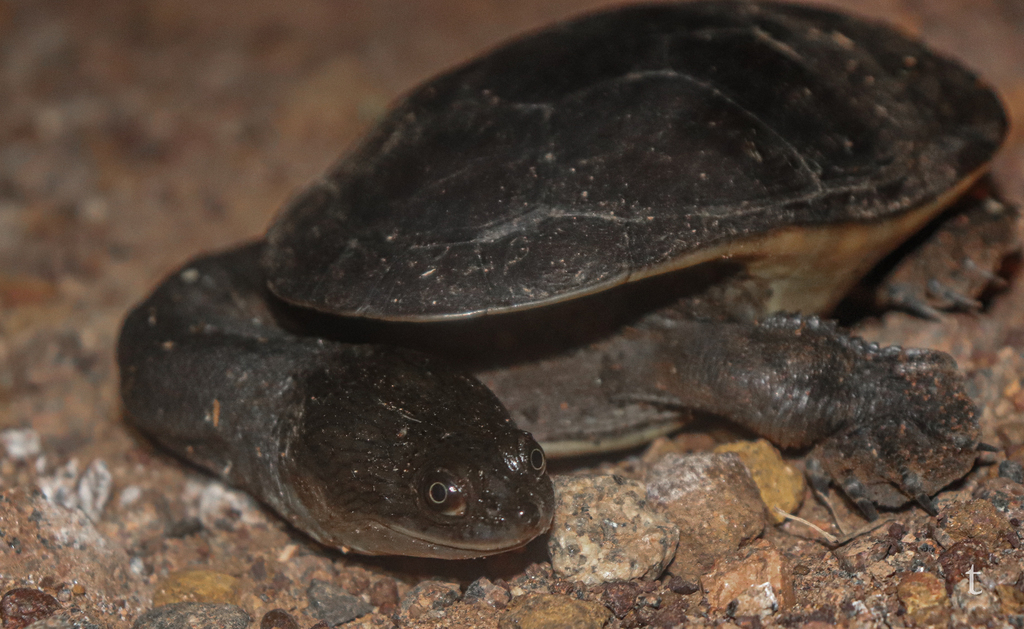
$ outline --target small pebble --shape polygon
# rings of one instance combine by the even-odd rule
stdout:
[[[581,581],[589,585],[642,578],[652,580],[660,576],[674,556],[680,532],[665,516],[655,511],[649,504],[643,483],[614,476],[558,477],[554,479],[556,499],[555,514],[548,545],[552,566],[556,575],[563,578]]]
[[[962,579],[953,586],[951,600],[955,609],[961,615],[965,616],[963,626],[983,627],[988,624],[987,620],[991,618],[993,611],[1000,608],[994,593],[985,587],[981,579],[976,575],[973,583],[968,579]]]
[[[71,458],[66,464],[58,468],[50,475],[42,475],[37,478],[37,484],[44,497],[50,502],[68,509],[74,509],[78,507],[77,481],[79,473],[79,466],[77,458]]]
[[[77,489],[79,508],[94,522],[98,522],[111,495],[112,489],[112,475],[104,461],[100,459],[94,459],[87,468],[79,481]]]
[[[260,622],[260,629],[299,629],[299,626],[292,616],[285,610],[279,608],[266,612]]]
[[[911,624],[917,626],[926,626],[947,627],[949,618],[949,600],[944,582],[940,577],[928,572],[915,572],[906,574],[901,580],[897,587],[897,595],[906,610],[906,619]]]
[[[41,442],[40,435],[34,429],[28,428],[22,429],[8,429],[0,432],[0,442],[4,447],[9,458],[18,461],[24,461],[37,456],[41,453]]]
[[[417,620],[433,612],[439,612],[450,606],[458,600],[461,595],[461,591],[458,584],[431,580],[422,582],[410,590],[400,602],[398,618],[401,624],[410,620]]]
[[[372,612],[374,607],[360,598],[353,596],[343,589],[332,584],[320,580],[314,579],[307,590],[307,596],[310,604],[307,613],[314,618],[324,621],[330,626],[336,626]]]
[[[612,615],[611,611],[603,605],[594,602],[577,600],[564,596],[549,594],[533,594],[515,600],[501,617],[498,624],[499,629],[557,629],[562,628],[585,629],[601,629]]]
[[[699,583],[695,581],[690,581],[678,576],[673,576],[666,580],[665,585],[666,588],[671,591],[678,594],[687,595],[695,593],[700,589]]]
[[[245,629],[250,622],[250,618],[244,610],[234,605],[211,603],[177,603],[154,608],[140,616],[133,625],[133,629]]]
[[[199,519],[206,530],[219,530],[235,531],[247,525],[261,524],[266,522],[266,517],[261,508],[251,496],[241,491],[230,488],[219,482],[213,481],[205,485],[200,491],[198,498],[197,512],[194,516]]]
[[[16,588],[7,592],[0,600],[0,616],[4,629],[21,629],[35,622],[50,616],[61,607],[60,603],[52,596],[40,590],[31,588]]]
[[[637,598],[641,593],[641,587],[637,581],[631,582],[622,582],[608,583],[597,586],[593,589],[598,597],[599,602],[611,610],[615,617],[621,619],[635,606]],[[649,581],[648,585],[655,585]]]
[[[554,574],[549,562],[531,564],[520,574],[516,576],[506,584],[513,597],[521,596],[531,593],[550,593]]]
[[[463,599],[466,602],[482,602],[499,609],[505,608],[510,600],[511,596],[508,590],[493,583],[485,577],[481,577],[469,585],[466,589]]]
[[[708,602],[712,608],[727,611],[730,616],[756,616],[763,619],[780,609],[788,609],[795,601],[791,572],[785,559],[777,549],[765,540],[758,540],[743,549],[743,555],[722,561],[703,580]]]
[[[864,572],[870,566],[886,558],[889,550],[890,544],[889,540],[882,540],[872,535],[865,535],[835,549],[832,553],[839,561],[843,569],[851,573],[857,573]]]
[[[989,567],[990,563],[990,554],[987,547],[981,542],[971,539],[967,539],[956,543],[942,553],[938,559],[942,572],[949,587],[953,586],[961,580],[968,577],[968,572],[972,570],[979,572]]]
[[[393,578],[385,578],[379,580],[369,587],[367,593],[371,604],[378,607],[387,604],[397,604],[399,599],[397,585]]]
[[[735,452],[748,469],[766,507],[766,515],[774,524],[780,524],[787,519],[775,510],[775,507],[786,513],[795,513],[802,503],[806,488],[806,482],[803,474],[785,462],[780,453],[771,443],[764,439],[753,441],[739,441],[722,444],[713,449],[715,453]]]
[[[669,568],[670,573],[694,581],[713,567],[717,561],[732,556],[739,547],[760,535],[766,524],[764,502],[747,468],[735,453],[699,453],[686,455],[674,454],[667,455],[650,469],[646,478],[648,499],[663,510],[670,521],[679,528],[680,542],[674,561]]]
[[[142,497],[143,492],[140,486],[136,485],[128,485],[121,490],[118,499],[118,503],[121,508],[126,508],[136,503]]]

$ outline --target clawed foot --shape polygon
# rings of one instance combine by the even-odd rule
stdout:
[[[945,282],[935,277],[929,278],[923,287],[906,283],[891,283],[886,286],[883,302],[890,307],[907,311],[922,318],[933,320],[941,320],[943,311],[957,311],[976,312],[981,310],[984,304],[974,296],[981,294],[989,286],[1000,288],[1007,283],[1004,279],[982,268],[972,258],[963,258],[959,263],[947,262],[945,270],[950,271],[953,277],[947,276]],[[960,281],[950,282],[952,278]]]
[[[905,310],[924,318],[936,320],[941,318],[943,311],[978,311],[983,307],[978,298],[989,288],[1002,288],[1007,282],[996,274],[1004,258],[1019,246],[1016,237],[1017,209],[990,197],[979,199],[971,198],[964,209],[946,220],[923,242],[894,268],[879,290],[878,300],[887,307]]]
[[[895,508],[913,500],[932,516],[938,514],[932,496],[946,485],[964,476],[973,466],[978,452],[992,448],[978,442],[977,411],[965,391],[953,360],[944,353],[926,350],[902,350],[898,348],[884,348],[868,359],[870,374],[860,374],[866,379],[864,412],[853,422],[815,447],[807,462],[807,474],[813,489],[820,495],[826,494],[830,481],[839,486],[869,521],[878,518],[877,506]]]

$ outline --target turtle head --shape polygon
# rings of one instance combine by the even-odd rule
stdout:
[[[456,559],[494,554],[522,546],[549,528],[553,509],[553,491],[543,450],[529,434],[517,429],[495,396],[475,379],[451,369],[440,361],[409,351],[361,346],[358,359],[339,360],[333,368],[320,368],[306,375],[300,410],[284,429],[285,449],[282,472],[300,505],[295,511],[306,519],[299,526],[326,544],[368,554],[394,554]]]

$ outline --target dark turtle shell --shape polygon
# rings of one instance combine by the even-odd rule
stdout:
[[[286,300],[328,312],[397,320],[430,320],[512,310],[554,302],[693,263],[694,254],[784,228],[878,222],[932,203],[979,174],[1001,140],[1007,123],[997,98],[975,75],[887,27],[814,8],[739,2],[695,2],[635,7],[583,17],[513,41],[416,89],[398,104],[361,146],[290,204],[269,231],[265,262],[271,289]]]

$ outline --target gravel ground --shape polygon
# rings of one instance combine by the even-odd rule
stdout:
[[[0,0],[0,429],[7,454],[0,461],[0,611],[5,629],[48,617],[47,626],[245,626],[246,615],[262,627],[311,627],[321,619],[370,626],[550,626],[553,618],[579,626],[715,626],[1011,626],[1024,626],[1024,559],[1016,529],[1024,515],[1022,480],[986,465],[939,499],[939,519],[913,508],[841,549],[830,549],[811,529],[792,523],[767,528],[700,575],[676,569],[658,580],[592,585],[554,576],[542,541],[517,554],[464,562],[358,558],[319,547],[244,497],[156,450],[122,422],[113,352],[120,320],[162,277],[195,254],[259,236],[281,204],[336,159],[400,92],[518,32],[607,3],[565,0],[502,2],[371,0],[273,2],[269,0],[186,0],[90,1]],[[1010,202],[1024,203],[1024,6],[1021,0],[871,0],[822,3],[890,22],[979,71],[998,88],[1016,126],[994,165],[993,183]],[[984,439],[1005,449],[990,460],[1024,461],[1024,283],[1019,278],[984,311],[926,323],[898,313],[860,323],[857,331],[872,340],[944,349],[957,358],[981,404]],[[695,432],[655,447],[683,451],[708,450],[721,435]],[[599,469],[640,479],[650,453],[599,465]],[[731,592],[724,583],[743,577],[775,584],[775,589]],[[820,505],[805,499],[800,515],[828,529],[829,516]],[[981,571],[979,596],[962,579],[971,565]],[[840,502],[838,518],[854,526],[859,518]]]

